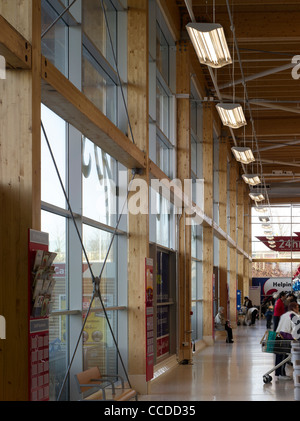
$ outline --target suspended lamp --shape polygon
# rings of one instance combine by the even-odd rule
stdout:
[[[250,192],[249,194],[250,198],[256,202],[259,202],[264,200],[265,198],[263,194],[261,193],[256,193]]]
[[[267,242],[271,245],[274,245],[275,243],[275,241],[269,241]]]
[[[268,229],[272,229],[272,226],[269,224],[262,224],[262,227],[267,230]]]
[[[214,68],[219,68],[232,63],[232,61],[225,36],[223,28],[220,24],[212,23],[189,23],[186,28],[200,63],[207,65]]]
[[[259,216],[259,219],[260,221],[265,223],[270,221],[270,220],[269,216]]]
[[[274,238],[274,236],[267,236],[265,237],[269,240],[273,240]]]
[[[220,103],[216,105],[217,110],[222,121],[223,125],[236,129],[241,127],[247,125],[243,110],[240,104],[232,103]]]
[[[261,183],[261,181],[258,175],[243,174],[242,177],[245,182],[250,185],[254,185],[253,186],[257,185]]]
[[[244,147],[232,147],[231,149],[234,155],[236,160],[244,164],[248,164],[255,161],[255,159],[252,152],[250,148]]]
[[[254,209],[258,212],[260,213],[264,213],[267,212],[267,208],[263,207],[257,207],[257,205]]]
[[[274,248],[277,246],[275,245],[269,245],[269,247]]]

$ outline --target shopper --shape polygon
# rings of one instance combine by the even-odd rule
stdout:
[[[248,309],[252,308],[253,306],[252,301],[246,296],[245,295],[244,302],[244,306]]]
[[[284,311],[286,311],[284,303],[286,297],[286,293],[282,291],[279,295],[277,300],[275,303],[273,317],[273,330],[276,332],[280,317],[286,312]]]
[[[271,302],[269,302],[269,305],[265,312],[266,323],[266,327],[267,329],[271,329],[272,320],[273,314],[273,306]]]
[[[252,306],[252,307],[248,309],[245,319],[246,325],[255,325],[255,323],[258,313],[258,309],[256,307]]]
[[[280,342],[286,347],[288,343],[287,344],[286,340],[293,340],[292,333],[294,325],[291,319],[292,316],[299,316],[299,306],[296,302],[292,301],[288,306],[288,311],[281,316],[276,330],[277,333],[281,335],[277,346],[275,341],[275,349],[281,350],[279,346]],[[283,364],[275,370],[275,380],[290,380],[293,378],[286,376],[285,365],[287,364]],[[282,353],[275,353],[275,366],[282,362],[287,356],[286,354]]]
[[[233,342],[232,328],[231,328],[229,320],[226,320],[224,316],[224,307],[219,307],[218,313],[215,317],[215,326],[217,330],[226,330],[227,334],[226,343],[233,343],[234,341]]]

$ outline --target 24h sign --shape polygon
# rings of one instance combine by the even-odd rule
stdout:
[[[266,236],[261,236],[255,237],[258,239],[266,245],[270,250],[282,252],[291,252],[291,251],[295,252],[300,251],[300,232],[293,233],[297,236],[280,236],[274,237],[275,244],[275,247],[271,247],[270,243],[269,245],[269,241]]]

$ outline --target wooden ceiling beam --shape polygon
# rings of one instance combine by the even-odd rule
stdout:
[[[62,73],[58,71],[52,63],[44,57],[42,57],[42,102],[49,108],[63,119],[76,128],[85,136],[91,140],[105,152],[109,154],[128,168],[146,168],[146,155],[94,105],[91,101],[68,80]]]
[[[8,68],[19,69],[31,69],[31,55],[32,57],[31,49],[32,51],[31,45],[14,27],[1,16],[0,17],[0,55],[4,57]]]

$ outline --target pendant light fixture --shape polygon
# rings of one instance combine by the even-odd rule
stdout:
[[[274,240],[274,236],[266,236],[267,240]]]
[[[200,62],[214,68],[219,68],[232,63],[232,61],[225,36],[223,28],[220,24],[212,23],[189,23],[186,28],[196,53]]]
[[[242,177],[246,184],[248,184],[254,186],[262,183],[261,182],[259,175],[255,174],[243,174]]]
[[[237,129],[243,126],[247,125],[243,110],[240,104],[232,103],[220,103],[216,105],[216,107],[219,115],[223,124],[224,125],[230,127],[234,129]]]
[[[270,220],[269,216],[259,216],[260,223],[261,222],[266,223],[270,221]]]
[[[263,213],[267,212],[267,208],[263,207],[254,206],[256,207],[254,209],[257,211],[255,212]]]
[[[254,157],[251,149],[247,147],[240,147],[236,146],[231,148],[232,151],[236,160],[244,164],[248,164],[255,161],[255,159]]]
[[[265,198],[263,194],[261,193],[256,193],[250,192],[249,194],[250,198],[256,202],[259,202],[265,200]]]

